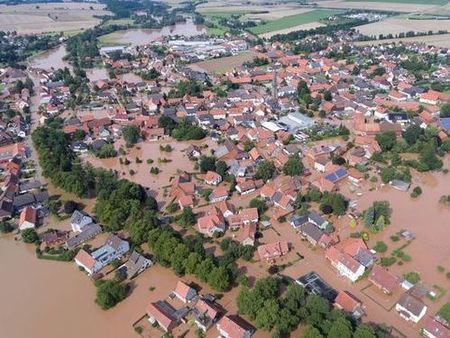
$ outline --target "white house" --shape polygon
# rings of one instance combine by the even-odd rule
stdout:
[[[395,308],[399,315],[407,321],[411,321],[415,323],[419,322],[425,314],[427,310],[427,306],[423,302],[407,293],[404,293],[396,304]]]
[[[78,253],[75,258],[75,263],[79,266],[83,268],[87,271],[89,275],[95,274],[108,264],[117,259],[118,259],[128,252],[130,248],[128,242],[122,239],[117,236],[112,234],[108,238],[103,246],[89,254],[88,252],[82,249]]]
[[[19,230],[23,231],[23,230],[27,229],[34,228],[36,227],[37,219],[37,210],[29,206],[22,210],[19,221]]]
[[[86,215],[81,212],[77,210],[75,210],[71,217],[70,222],[72,230],[72,231],[77,232],[81,232],[84,227],[89,224],[93,223],[93,221],[91,217]]]
[[[347,254],[343,254],[335,266],[338,271],[341,275],[346,277],[352,281],[353,282],[354,282],[363,275],[365,271],[365,267],[353,258]]]

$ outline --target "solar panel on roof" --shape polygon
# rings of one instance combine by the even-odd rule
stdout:
[[[347,175],[347,171],[346,170],[341,168],[342,169],[339,169],[335,172],[336,174],[339,178],[343,177]]]
[[[450,131],[450,118],[441,118],[440,120],[443,128],[447,130],[448,131]]]

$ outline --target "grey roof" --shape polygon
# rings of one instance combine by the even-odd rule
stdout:
[[[125,241],[116,235],[112,234],[107,238],[105,244],[110,246],[117,251],[123,242],[127,242]]]
[[[14,199],[13,203],[14,207],[19,209],[26,206],[33,204],[36,200],[34,195],[30,193],[26,193],[22,195],[15,196]]]
[[[324,218],[314,211],[313,211],[309,213],[308,218],[309,220],[319,226],[324,224],[328,222],[324,219]]]
[[[291,224],[295,227],[298,227],[308,222],[308,216],[304,216],[294,215],[291,220]]]
[[[75,210],[70,219],[70,223],[73,224],[79,224],[84,218],[88,217],[90,217],[77,210]]]
[[[400,298],[398,302],[398,304],[416,316],[419,316],[423,309],[426,305],[423,302],[412,296],[407,293],[404,293]]]
[[[308,222],[302,226],[301,229],[301,233],[311,238],[317,242],[319,241],[322,236],[323,236],[324,232],[318,228],[318,227],[313,224],[309,222]]]
[[[40,191],[42,192],[35,193],[34,196],[37,203],[41,203],[47,201],[49,199],[49,195],[47,191]]]
[[[19,184],[19,191],[26,191],[39,188],[43,185],[42,184],[39,180],[30,180]]]
[[[92,223],[83,228],[83,231],[77,235],[73,237],[72,237],[66,241],[65,245],[68,249],[72,249],[92,238],[101,233],[102,231],[101,227],[98,224]]]

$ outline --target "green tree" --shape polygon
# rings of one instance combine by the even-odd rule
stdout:
[[[215,171],[216,169],[216,158],[212,156],[202,156],[199,161],[200,172],[205,173],[208,171]]]
[[[276,299],[267,299],[257,313],[255,321],[256,326],[261,329],[269,331],[274,327],[278,320],[280,308],[278,303]]]
[[[308,326],[304,333],[303,338],[322,338],[323,336],[318,329],[310,325],[311,326]]]
[[[22,231],[21,234],[22,238],[25,243],[35,243],[39,241],[39,237],[37,233],[34,229],[30,228]]]
[[[131,238],[132,242],[136,244],[140,244],[148,240],[148,235],[151,230],[159,226],[159,221],[157,215],[153,212],[149,211],[144,214],[144,217],[133,222],[129,222],[127,225],[127,229]]]
[[[409,126],[408,126],[403,134],[403,137],[409,145],[414,145],[419,139],[422,134],[423,136],[423,130],[420,126],[413,124]]]
[[[301,175],[304,169],[304,168],[303,164],[298,155],[291,155],[288,160],[283,167],[283,171],[285,175],[294,176]]]
[[[99,280],[95,283],[96,289],[96,297],[95,301],[104,311],[114,306],[121,301],[126,298],[129,290],[128,284],[123,284],[115,280]]]
[[[193,226],[196,222],[196,217],[191,208],[189,207],[187,207],[183,209],[183,210],[179,217],[178,216],[177,222],[179,225],[187,227],[188,226]]]
[[[383,133],[376,135],[376,140],[379,144],[381,148],[383,151],[387,151],[391,150],[394,146],[396,142],[396,136],[395,132],[391,131],[388,131]]]
[[[374,331],[370,326],[363,324],[360,323],[356,328],[356,329],[353,335],[353,338],[375,338],[376,336]]]
[[[261,215],[268,209],[264,200],[260,198],[254,198],[250,201],[249,206],[252,208],[256,208],[258,209],[258,213]]]
[[[436,148],[434,144],[430,142],[429,142],[425,144],[420,152],[419,156],[419,160],[421,165],[418,169],[422,171],[433,170],[439,169],[443,166],[443,162],[437,157],[436,152]]]
[[[442,105],[440,111],[440,117],[443,118],[450,117],[450,103],[445,103],[447,104]]]
[[[224,178],[226,178],[225,177],[227,173],[228,167],[225,161],[220,160],[216,162],[215,168],[216,172]]]
[[[14,229],[14,227],[8,222],[4,220],[0,222],[0,233],[9,233],[13,231]]]
[[[256,171],[255,178],[260,179],[266,181],[270,180],[273,176],[275,172],[275,166],[273,162],[268,160],[264,160],[257,165],[257,169]]]
[[[231,283],[230,277],[228,271],[223,267],[215,267],[210,273],[208,279],[208,284],[214,289],[221,292],[225,291],[230,285]]]
[[[351,338],[352,336],[352,330],[351,323],[347,320],[344,318],[338,318],[338,319],[334,321],[331,327],[327,337],[330,338]]]
[[[132,125],[127,125],[122,128],[122,134],[127,146],[131,146],[137,143],[140,137],[140,131],[139,127]]]

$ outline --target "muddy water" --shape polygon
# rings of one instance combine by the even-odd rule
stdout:
[[[16,338],[75,338],[84,337],[107,338],[116,337],[120,338],[137,337],[132,328],[132,324],[142,316],[148,303],[165,297],[175,286],[177,278],[170,270],[157,266],[151,268],[134,280],[133,291],[131,295],[116,307],[107,311],[103,311],[94,303],[95,295],[95,288],[90,279],[78,270],[74,263],[55,262],[35,259],[34,247],[17,242],[10,238],[0,238],[0,273],[2,280],[0,291],[3,306],[0,307],[0,317],[1,337]],[[152,292],[149,287],[156,287]]]
[[[30,60],[29,64],[31,67],[40,68],[46,70],[57,69],[67,67],[70,69],[72,68],[70,64],[62,59],[66,54],[66,49],[64,45],[61,46],[38,55]]]
[[[125,44],[138,45],[143,45],[160,39],[166,36],[171,36],[182,35],[188,37],[200,35],[206,33],[206,29],[200,25],[195,25],[192,21],[188,21],[184,23],[177,23],[176,25],[163,27],[162,29],[134,29],[118,32],[117,31],[118,37],[116,41],[119,45],[121,43]]]
[[[412,187],[420,186],[424,192],[416,199],[411,198],[408,193],[398,191],[388,186],[383,187],[375,191],[364,193],[358,201],[358,209],[362,211],[370,205],[374,200],[385,200],[389,201],[392,211],[391,223],[385,231],[371,237],[370,243],[374,244],[378,240],[383,240],[389,247],[388,254],[392,250],[402,245],[404,241],[395,243],[390,239],[391,235],[403,229],[408,230],[415,234],[416,238],[404,251],[412,257],[412,261],[401,266],[396,265],[391,268],[400,274],[410,271],[416,271],[420,273],[425,283],[430,287],[434,284],[449,288],[449,284],[443,273],[438,272],[437,265],[443,266],[450,272],[450,208],[439,204],[440,196],[450,194],[450,174],[432,173],[414,173]],[[447,157],[445,167],[450,167],[450,158]]]
[[[159,200],[164,200],[164,195],[163,188],[169,185],[172,179],[182,170],[189,172],[193,172],[195,162],[189,160],[184,150],[192,144],[199,145],[205,143],[209,145],[208,149],[201,150],[204,155],[210,155],[210,149],[214,149],[214,141],[208,140],[205,142],[201,141],[185,142],[176,142],[171,139],[166,141],[148,142],[139,143],[133,148],[128,150],[127,155],[114,158],[104,159],[99,159],[92,155],[86,155],[85,159],[94,166],[116,170],[120,173],[120,177],[126,178],[151,189],[154,196]],[[160,150],[160,145],[166,145],[170,144],[173,149],[171,152],[165,152]],[[150,173],[150,167],[158,167],[160,172],[157,176]],[[120,164],[119,157],[123,159],[127,158],[131,163],[128,165]],[[122,140],[114,144],[117,150],[123,144]],[[163,163],[158,163],[158,159],[167,159],[171,162]],[[151,158],[154,162],[150,165],[146,161]],[[136,163],[136,156],[143,162],[141,163]],[[130,170],[134,171],[134,175],[130,175]]]

